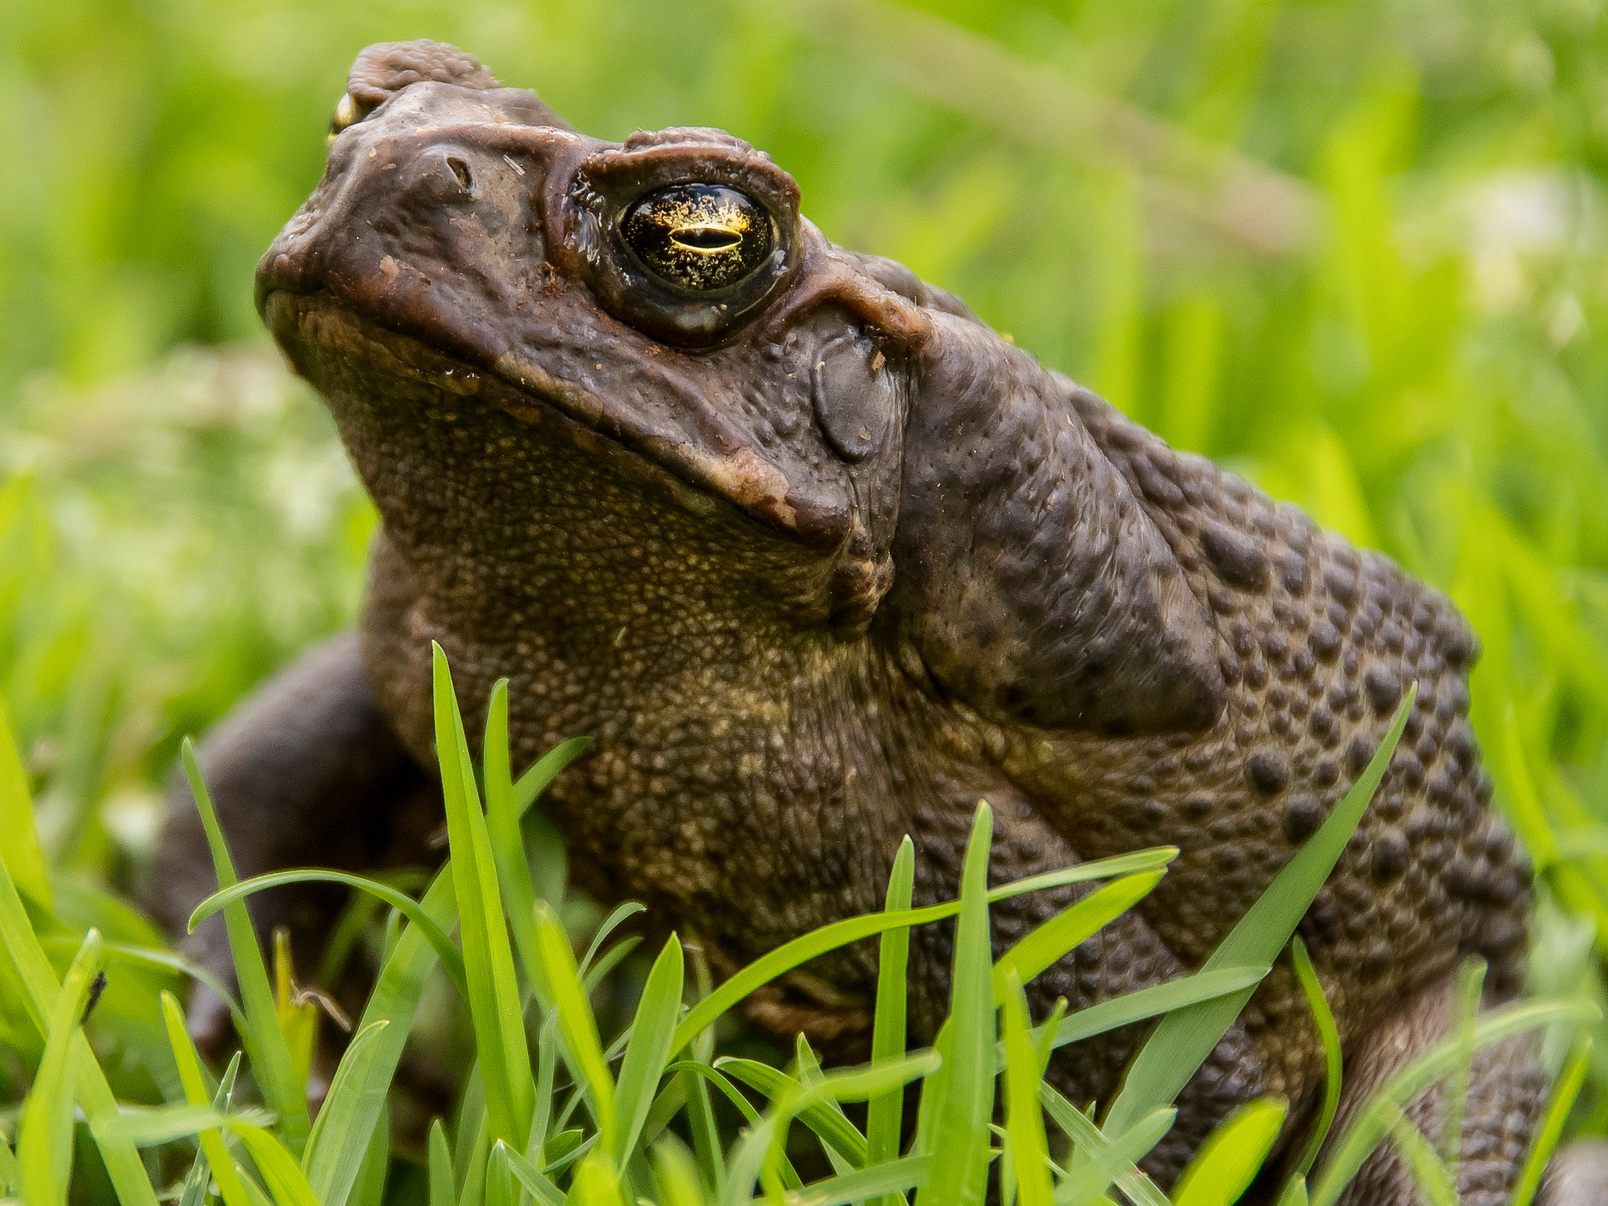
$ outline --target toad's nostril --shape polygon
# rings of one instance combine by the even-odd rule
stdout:
[[[473,187],[473,177],[469,166],[465,160],[455,155],[449,155],[446,159],[446,165],[463,189],[467,191]]]

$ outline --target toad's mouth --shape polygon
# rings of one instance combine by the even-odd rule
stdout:
[[[371,366],[376,375],[414,383],[462,398],[479,397],[527,425],[556,420],[602,439],[627,452],[680,488],[728,505],[772,531],[823,551],[840,548],[849,535],[850,518],[843,510],[799,495],[780,471],[744,446],[729,454],[712,453],[691,440],[656,429],[626,407],[612,406],[596,393],[559,378],[506,352],[494,358],[476,356],[472,347],[449,353],[422,337],[370,319],[326,287],[309,290],[269,287],[258,296],[263,319],[297,371],[329,397],[327,365],[333,362]]]

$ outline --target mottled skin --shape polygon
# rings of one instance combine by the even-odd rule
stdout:
[[[727,969],[825,920],[876,908],[900,836],[915,837],[920,898],[950,897],[976,801],[995,806],[997,881],[1167,841],[1182,851],[1159,890],[1031,986],[1037,1013],[1063,995],[1076,1007],[1195,968],[1325,815],[1367,760],[1411,681],[1419,698],[1382,789],[1302,927],[1348,1046],[1348,1085],[1373,1081],[1438,1034],[1453,971],[1469,955],[1490,961],[1489,998],[1512,994],[1523,958],[1530,872],[1490,802],[1466,716],[1473,637],[1449,603],[1377,555],[1360,553],[1202,459],[1180,454],[1009,343],[899,265],[837,249],[798,213],[794,182],[762,155],[718,130],[666,130],[611,144],[577,134],[530,92],[500,88],[477,62],[446,46],[414,42],[369,48],[356,63],[325,179],[261,261],[258,304],[294,366],[321,390],[383,519],[360,640],[339,639],[271,688],[205,750],[227,829],[247,871],[300,862],[360,864],[422,847],[419,800],[430,801],[429,641],[444,645],[470,714],[509,676],[516,762],[580,733],[597,741],[546,798],[584,885],[603,898],[633,897],[693,932]],[[619,236],[621,212],[646,191],[683,180],[736,187],[770,214],[776,246],[761,269],[720,294],[685,292],[645,271]],[[1149,1163],[1169,1179],[1212,1125],[1251,1094],[1285,1094],[1295,1105],[1289,1147],[1318,1084],[1319,1056],[1302,997],[1280,968],[1184,1094],[1179,1122]],[[1464,1200],[1499,1203],[1529,1139],[1542,1084],[1516,1045],[1480,1057],[1464,1133]],[[757,1020],[851,1054],[867,1028],[873,965],[859,948],[821,962],[751,1004]],[[1133,1030],[1063,1052],[1052,1075],[1074,1101],[1109,1097],[1140,1034]],[[187,800],[163,843],[159,896],[176,919],[210,886]],[[930,1040],[947,994],[947,931],[918,933],[912,979],[915,1037]],[[1001,946],[1067,902],[1067,892],[1015,899],[995,912]],[[1413,1202],[1399,1166],[1384,1156],[1368,1165],[1350,1201]],[[306,898],[264,909],[258,921],[317,918]]]

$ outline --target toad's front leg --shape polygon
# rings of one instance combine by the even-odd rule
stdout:
[[[237,708],[202,742],[199,761],[236,869],[241,878],[297,866],[366,870],[379,865],[415,861],[426,855],[427,836],[440,818],[439,790],[430,774],[406,752],[377,706],[361,661],[358,634],[347,632],[310,651]],[[182,935],[193,907],[217,888],[211,857],[188,785],[181,782],[170,792],[170,809],[145,895],[152,912],[173,933]],[[260,940],[280,926],[288,927],[301,976],[315,968],[345,893],[331,885],[298,885],[264,891],[251,898],[250,910]],[[187,940],[188,953],[228,986],[234,983],[233,965],[221,916],[204,922]],[[228,1039],[229,1017],[217,995],[199,985],[190,1002],[190,1026],[199,1041],[216,1051]]]

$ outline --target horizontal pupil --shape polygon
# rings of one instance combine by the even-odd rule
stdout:
[[[627,249],[654,280],[670,289],[696,298],[728,290],[748,278],[772,259],[774,227],[767,213],[752,197],[730,186],[687,181],[654,189],[639,197],[620,217],[618,232]]]
[[[675,229],[671,236],[672,242],[688,249],[700,251],[713,251],[726,250],[737,246],[741,241],[740,234],[725,228],[704,226]]]

